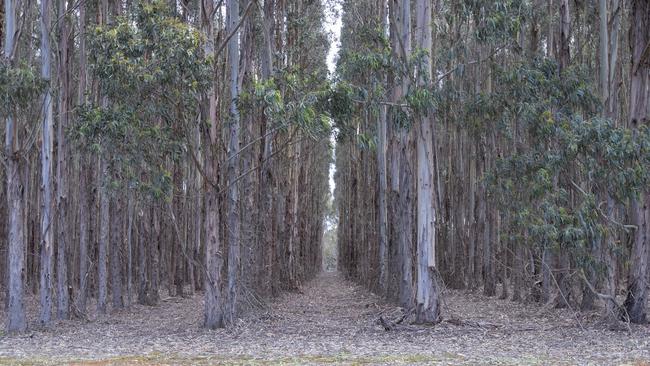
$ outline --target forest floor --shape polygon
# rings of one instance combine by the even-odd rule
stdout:
[[[400,318],[400,309],[383,303],[374,295],[332,273],[324,273],[304,286],[301,292],[287,294],[269,304],[268,310],[251,312],[232,329],[209,331],[200,328],[203,308],[202,296],[198,295],[192,298],[168,298],[155,308],[138,306],[87,322],[77,321],[58,322],[52,329],[32,329],[26,334],[18,336],[0,335],[0,364],[71,364],[75,365],[178,364],[221,364],[236,365],[301,364],[500,364],[562,365],[583,364],[648,365],[650,361],[650,326],[632,326],[623,331],[611,331],[597,322],[597,314],[576,314],[569,310],[556,310],[491,298],[465,292],[447,291],[444,310],[445,321],[435,327],[393,323]],[[379,321],[379,316],[388,321],[391,331],[386,331]],[[33,319],[37,313],[36,304],[30,303],[29,312]],[[0,319],[3,323],[6,315],[0,312]]]

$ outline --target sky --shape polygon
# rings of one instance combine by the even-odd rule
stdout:
[[[340,46],[340,36],[342,24],[341,17],[341,7],[340,0],[328,0],[326,3],[326,29],[332,34],[332,41],[327,60],[327,64],[331,75],[335,72],[336,62]]]
[[[326,3],[326,28],[331,34],[331,38],[332,42],[327,59],[328,68],[331,76],[333,76],[336,68],[336,62],[340,47],[340,36],[342,24],[341,17],[341,7],[340,0],[328,0]],[[332,195],[334,194],[335,186],[334,176],[335,172],[335,165],[332,161],[330,165],[329,180],[329,184]],[[334,135],[331,136],[333,146],[335,146]]]

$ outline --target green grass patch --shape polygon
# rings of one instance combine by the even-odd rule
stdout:
[[[217,355],[209,356],[186,357],[175,355],[154,353],[145,355],[116,357],[94,360],[55,358],[57,359],[35,358],[22,359],[18,358],[0,358],[0,365],[22,365],[26,366],[39,365],[66,365],[109,366],[132,365],[243,365],[299,365],[310,364],[333,365],[339,364],[352,365],[387,364],[441,364],[452,360],[461,361],[462,357],[455,355],[447,355],[440,357],[419,354],[409,355],[393,355],[359,356],[348,353],[344,353],[329,355],[303,355],[265,359],[261,357],[245,356],[221,356]]]

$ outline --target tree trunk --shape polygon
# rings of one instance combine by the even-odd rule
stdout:
[[[433,111],[426,111],[424,115],[418,116],[416,128],[417,164],[417,295],[416,318],[418,322],[435,324],[440,321],[440,287],[438,283],[435,256],[435,203],[434,156],[435,152],[433,146],[434,137],[433,132],[434,128]],[[416,11],[417,16],[416,27],[417,47],[424,52],[424,72],[418,76],[418,86],[423,88],[428,86],[431,75],[432,32],[431,25],[431,0],[417,0]]]
[[[548,29],[546,47],[546,57],[551,58],[555,55],[554,48],[555,44],[554,43],[554,34],[556,30],[554,25],[553,18],[554,20],[553,14],[555,13],[553,4],[553,0],[548,0]]]
[[[59,20],[59,88],[58,97],[59,123],[57,127],[57,169],[56,173],[57,187],[57,251],[57,315],[59,319],[69,319],[69,303],[67,255],[68,239],[68,207],[69,203],[67,175],[68,177],[67,160],[68,155],[65,134],[68,126],[70,89],[69,84],[69,53],[68,49],[69,31],[68,17]],[[67,0],[58,0],[59,14],[64,14],[67,10]]]
[[[23,213],[25,193],[21,178],[21,158],[18,153],[19,147],[17,123],[12,115],[7,115],[5,122],[5,149],[7,190],[6,188],[7,199],[8,233],[7,237],[8,253],[8,309],[6,330],[10,333],[24,332],[27,328],[23,296],[24,270],[25,259],[24,248],[25,244],[24,237],[24,230]],[[4,0],[4,56],[6,60],[12,63],[16,29],[16,2],[12,0]]]
[[[147,210],[143,208],[139,212],[140,222],[138,236],[138,258],[139,256],[138,265],[138,304],[147,305],[147,293],[148,289],[147,278],[147,266],[148,262],[147,257],[146,243],[152,237],[148,233],[150,220],[147,219]]]
[[[609,33],[609,65],[608,69],[609,73],[609,86],[608,90],[609,94],[608,98],[609,106],[609,117],[614,119],[617,125],[619,124],[620,112],[620,103],[618,94],[619,94],[621,74],[622,69],[618,61],[619,57],[619,34],[621,13],[621,9],[619,0],[611,0],[611,8],[610,10],[611,18],[608,23],[610,26]]]
[[[223,265],[223,255],[221,250],[219,230],[219,203],[216,188],[211,186],[211,183],[216,182],[218,167],[218,163],[214,153],[216,149],[217,135],[217,130],[215,90],[213,85],[207,93],[208,114],[209,132],[206,144],[204,166],[207,180],[204,184],[205,214],[205,236],[206,256],[205,265],[206,269],[205,278],[205,298],[204,327],[211,329],[224,327],[224,316],[221,283],[221,273]],[[206,38],[204,46],[205,57],[214,57],[214,34],[212,16],[214,5],[213,0],[201,0],[202,26]]]
[[[607,21],[610,26],[608,38],[609,40],[609,57],[608,61],[609,65],[608,70],[609,74],[608,81],[608,117],[613,119],[615,125],[620,127],[620,104],[619,100],[620,80],[622,71],[622,67],[618,61],[619,43],[620,14],[621,10],[619,0],[611,0],[611,6],[610,10],[611,18]],[[612,300],[606,302],[608,316],[617,319],[620,315],[620,308],[618,304],[615,300],[617,292],[617,272],[618,265],[615,244],[616,237],[609,232],[604,236],[602,250],[605,263],[607,270],[605,292]],[[608,193],[607,200],[607,217],[612,221],[615,213],[615,203],[612,196]]]
[[[42,183],[41,188],[42,198],[41,221],[41,261],[40,284],[40,300],[41,310],[39,320],[41,325],[50,326],[53,304],[52,300],[53,292],[53,244],[54,222],[52,212],[53,207],[52,196],[53,184],[52,180],[53,164],[53,110],[52,99],[49,84],[44,91],[42,130],[42,148],[41,153]],[[41,75],[48,83],[51,79],[50,19],[51,12],[49,0],[42,0],[41,5],[41,52],[42,58]]]
[[[387,292],[387,263],[388,259],[387,255],[388,237],[388,215],[387,194],[388,190],[387,179],[387,134],[388,112],[387,105],[380,106],[378,126],[377,163],[378,169],[379,191],[378,204],[378,223],[379,227],[378,234],[379,289],[381,294],[385,296]],[[388,11],[388,0],[380,0],[380,16],[382,20],[382,29],[384,36],[388,37],[389,28],[387,22],[386,12]],[[384,76],[384,82],[387,83],[388,79]]]
[[[391,187],[393,198],[393,204],[391,217],[397,249],[399,275],[398,279],[399,302],[402,307],[413,308],[414,297],[413,288],[412,249],[413,243],[412,220],[413,212],[412,171],[410,163],[412,159],[412,144],[411,134],[402,127],[397,127],[392,130],[391,169]],[[392,17],[394,33],[392,42],[395,47],[396,57],[400,57],[403,65],[407,65],[411,50],[411,11],[410,2],[406,1],[400,4],[392,4]],[[409,77],[403,76],[394,81],[392,100],[397,103],[406,95],[409,85]]]
[[[571,30],[571,22],[569,4],[569,0],[561,0],[560,7],[559,52],[558,58],[559,64],[559,73],[561,74],[570,64],[571,57],[570,52]],[[571,289],[569,272],[570,268],[570,260],[568,251],[561,250],[556,256],[559,268],[556,278],[554,282],[557,282],[559,293],[556,299],[555,304],[556,308],[563,308],[569,306],[568,302],[571,295]],[[555,177],[556,181],[560,178]]]
[[[132,303],[132,294],[133,272],[133,227],[135,204],[135,200],[133,192],[130,189],[128,194],[127,213],[127,221],[128,219],[127,228],[127,289],[126,304],[129,308]]]
[[[111,223],[112,230],[111,241],[111,257],[110,261],[111,267],[111,281],[112,303],[112,309],[115,310],[123,308],[122,289],[122,275],[121,254],[122,240],[121,219],[122,215],[118,215],[118,212],[122,212],[121,199],[117,198],[113,202],[113,213]]]
[[[97,309],[100,314],[106,314],[107,292],[107,252],[109,244],[110,203],[107,190],[108,188],[108,173],[107,164],[104,159],[99,157],[99,175],[98,179],[99,199],[99,242],[98,265],[98,290]]]
[[[571,22],[569,4],[569,0],[561,0],[560,9],[560,23],[559,56],[558,55],[560,72],[561,71],[568,67],[570,62],[570,51],[571,29]]]
[[[6,145],[7,167],[6,171],[8,207],[8,219],[9,273],[9,293],[8,306],[7,329],[9,333],[21,332],[25,331],[27,326],[23,298],[24,268],[25,257],[24,250],[24,224],[23,219],[24,191],[20,171],[20,157],[15,154],[17,134],[15,123],[11,116],[6,118]],[[9,8],[5,11],[13,13],[13,9]],[[7,27],[7,33],[12,28]]]
[[[240,117],[237,102],[239,95],[238,77],[239,73],[239,32],[236,28],[239,22],[239,0],[227,0],[227,34],[234,34],[228,42],[228,62],[230,74],[230,110],[227,177],[228,191],[227,207],[228,249],[228,297],[227,322],[232,324],[237,314],[237,300],[239,288],[240,256],[240,229],[241,225],[239,213],[239,187],[236,181],[239,173],[240,158],[239,149]]]
[[[87,313],[86,312],[89,272],[89,217],[87,190],[88,183],[85,160],[84,157],[80,157],[80,171],[79,210],[79,287],[76,308],[83,314]],[[81,7],[83,8],[86,6],[82,4]]]
[[[148,255],[149,257],[149,269],[150,267],[148,282],[149,286],[147,296],[148,305],[153,306],[158,304],[160,297],[159,293],[160,289],[161,277],[160,272],[161,264],[160,256],[161,258],[161,243],[163,239],[161,232],[161,226],[160,207],[155,204],[151,206],[152,211],[151,215],[153,231],[150,240]]]
[[[108,163],[105,157],[102,157],[100,151],[99,162],[98,182],[99,198],[99,231],[98,256],[97,260],[98,264],[98,270],[97,285],[98,289],[97,308],[99,314],[106,314],[107,292],[107,258],[107,252],[109,244],[110,203],[108,193],[109,178],[108,173]],[[108,21],[108,0],[101,0],[98,9],[99,18],[98,23],[101,25],[106,25]],[[106,96],[99,96],[103,108],[107,107],[108,101]]]
[[[89,274],[89,230],[90,222],[88,206],[88,189],[87,164],[85,156],[79,154],[79,209],[79,286],[77,302],[77,308],[82,314],[86,313],[87,298]],[[86,3],[79,3],[79,80],[78,105],[84,105],[86,100],[87,77],[86,62]]]
[[[648,110],[648,89],[650,85],[650,60],[644,60],[644,51],[647,59],[647,52],[650,42],[650,0],[632,0],[630,38],[631,63],[629,116],[630,120],[630,127],[636,129],[649,124],[650,118]],[[646,309],[648,282],[648,259],[650,244],[650,193],[643,192],[640,201],[634,200],[632,204],[635,225],[637,226],[631,253],[631,261],[628,282],[627,296],[624,304],[631,322],[644,324],[647,320]]]

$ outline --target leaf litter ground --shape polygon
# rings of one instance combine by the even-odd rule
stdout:
[[[599,323],[597,314],[544,308],[536,304],[524,304],[490,298],[464,291],[447,291],[443,322],[433,327],[411,325],[401,309],[385,303],[373,294],[333,273],[324,273],[296,293],[288,293],[270,303],[267,310],[251,311],[231,329],[210,331],[200,328],[203,308],[202,297],[198,294],[192,298],[167,298],[157,307],[134,306],[102,318],[90,313],[91,321],[60,321],[49,329],[31,329],[25,334],[17,336],[0,335],[0,364],[68,364],[115,365],[138,364],[237,364],[245,365],[301,364],[435,364],[564,365],[583,364],[648,365],[650,361],[650,326],[631,326],[624,331],[611,331]],[[33,298],[28,305],[31,324],[35,324],[38,308]],[[4,322],[7,314],[0,312],[0,321]],[[390,330],[386,331],[379,318]]]

